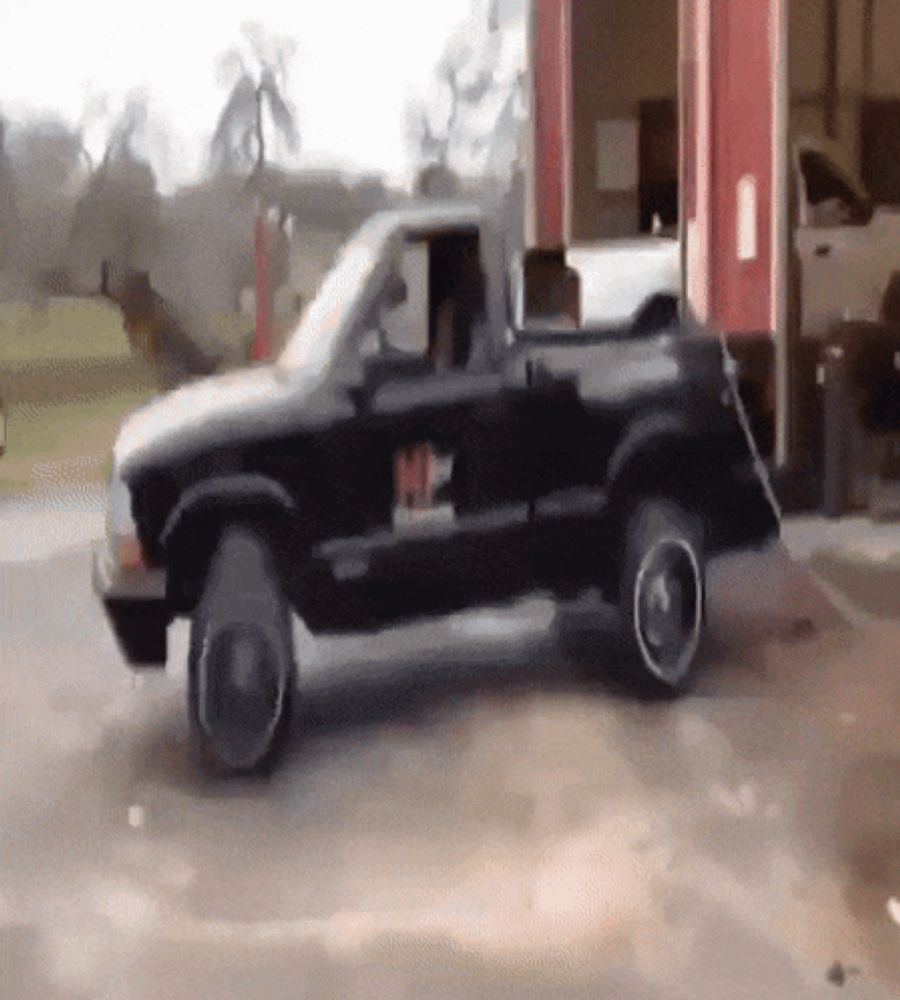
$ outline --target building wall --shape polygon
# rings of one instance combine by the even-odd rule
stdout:
[[[571,235],[576,242],[633,235],[638,231],[639,195],[636,184],[623,185],[633,170],[633,150],[623,150],[623,142],[634,144],[636,134],[624,122],[637,123],[641,101],[653,99],[677,100],[678,0],[573,0],[574,145]],[[871,34],[866,21],[867,0],[838,0],[837,67],[834,146],[842,162],[857,174],[862,173],[860,134],[863,102],[866,97],[900,99],[900,0],[871,0]],[[827,0],[789,0],[789,38],[790,118],[792,134],[827,138]],[[900,191],[900,113],[898,109],[897,156],[882,157],[878,170],[898,172],[896,187]],[[598,123],[606,139],[598,139]]]
[[[641,100],[666,98],[675,101],[677,93],[678,21],[678,0],[646,0],[624,3],[620,0],[573,0],[574,129],[572,235],[575,240],[632,235],[638,231],[639,199],[634,168],[636,128]]]
[[[792,134],[827,138],[826,119],[827,54],[828,50],[827,31],[828,0],[791,0],[789,13],[791,116]],[[848,165],[857,167],[856,105],[860,89],[862,70],[862,13],[865,0],[854,0],[852,7],[845,4],[839,8],[838,25],[838,81],[836,113],[836,134],[833,140],[840,148]]]
[[[639,193],[634,172],[635,130],[642,100],[677,100],[678,0],[572,0],[573,117],[571,237],[576,242],[635,235],[639,228]],[[452,143],[452,165],[467,177],[487,175],[509,179],[517,164],[527,170],[530,136],[528,83],[524,74],[532,55],[526,37],[530,0],[477,0],[474,23],[490,42],[490,28],[517,40],[495,86],[479,107],[467,109],[460,126],[460,141]],[[867,96],[900,100],[900,0],[871,0],[872,30],[867,43],[866,12],[870,0],[838,0],[838,62],[835,142],[846,166],[860,174],[861,105]],[[826,136],[827,26],[828,0],[789,0],[791,127],[795,135]],[[499,59],[495,44],[475,44],[473,35],[473,62],[479,65]],[[897,156],[883,155],[880,169],[900,171],[900,114],[898,110]],[[521,88],[521,102],[512,100]]]
[[[867,0],[838,0],[836,133],[833,138],[847,165],[857,173],[861,172],[860,124],[862,103],[866,97],[900,99],[900,0],[871,0],[871,35],[867,30]],[[828,0],[790,0],[789,15],[790,47],[791,125],[793,134],[827,138],[827,22]]]

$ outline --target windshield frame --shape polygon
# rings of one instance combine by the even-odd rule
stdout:
[[[389,255],[385,252],[396,229],[394,221],[382,216],[375,216],[362,226],[341,249],[333,265],[327,273],[317,293],[290,335],[276,363],[278,368],[290,375],[321,377],[334,365],[347,338],[355,327],[360,316],[365,314],[379,286],[379,274],[386,269]]]

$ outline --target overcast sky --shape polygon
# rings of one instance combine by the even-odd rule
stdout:
[[[108,94],[110,112],[116,113],[128,92],[142,86],[149,92],[153,157],[165,187],[196,177],[204,161],[205,148],[226,94],[216,75],[216,56],[241,41],[241,23],[255,20],[274,33],[292,36],[298,43],[288,90],[297,110],[303,145],[302,162],[400,174],[407,165],[404,112],[408,98],[426,88],[448,33],[468,14],[472,0],[175,0],[152,0],[144,5],[127,0],[0,0],[0,111],[15,121],[31,114],[55,114],[75,124],[93,98]],[[91,146],[102,148],[103,125],[100,121],[88,133]]]

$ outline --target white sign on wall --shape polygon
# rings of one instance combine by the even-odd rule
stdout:
[[[737,185],[737,259],[742,262],[753,261],[758,257],[758,204],[756,179],[752,174],[742,176]]]
[[[624,192],[637,190],[639,180],[639,124],[637,119],[607,119],[596,122],[597,186],[599,191],[614,192]]]

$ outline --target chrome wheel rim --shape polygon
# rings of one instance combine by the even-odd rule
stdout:
[[[704,596],[702,570],[694,550],[683,538],[673,536],[660,539],[649,548],[642,558],[635,581],[633,597],[633,626],[644,662],[653,675],[670,686],[681,682],[689,671],[698,647],[701,634]]]

